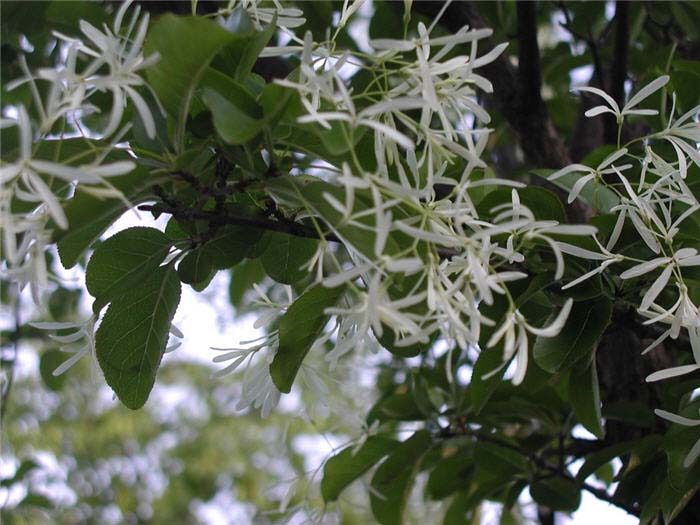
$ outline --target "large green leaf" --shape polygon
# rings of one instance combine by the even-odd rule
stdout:
[[[86,270],[86,282],[87,288],[91,295],[96,298],[96,306],[98,310],[117,296],[137,286],[154,272],[165,258],[172,244],[168,237],[164,233],[154,228],[142,227],[134,227],[122,231],[107,239],[104,243],[100,244],[91,257]]]
[[[574,512],[579,506],[581,501],[581,492],[579,487],[574,480],[554,477],[535,482],[530,487],[530,493],[535,502],[542,506],[545,506],[554,511]]]
[[[610,321],[612,312],[612,304],[609,299],[602,297],[592,301],[583,301],[574,303],[566,323],[562,330],[557,336],[549,338],[537,337],[533,350],[535,361],[545,370],[552,373],[569,368],[578,362],[590,359],[594,350]]]
[[[240,107],[241,102],[235,103],[228,98],[213,89],[205,88],[203,92],[203,99],[205,103],[211,110],[215,127],[219,135],[227,142],[235,145],[244,143],[255,137],[264,127],[265,121],[261,119],[256,119],[250,116],[248,111]]]
[[[473,448],[469,446],[460,449],[453,455],[449,455],[440,460],[430,474],[426,489],[431,498],[436,500],[445,498],[469,485],[472,473],[474,469]]]
[[[152,390],[159,365],[168,340],[169,329],[180,299],[180,282],[176,272],[170,267],[158,269],[145,281],[115,299],[109,307],[96,333],[96,352],[98,361],[108,384],[127,407],[135,410],[143,406]]]
[[[408,439],[397,446],[389,457],[382,463],[373,476],[371,483],[372,491],[370,495],[371,511],[380,525],[402,525],[407,500],[422,458],[431,446],[431,437],[427,431],[422,430],[415,433]]]
[[[162,16],[150,29],[146,43],[145,51],[147,55],[156,52],[160,54],[160,61],[147,70],[149,85],[153,88],[167,112],[177,120],[176,145],[181,149],[184,141],[184,129],[188,114],[192,96],[201,76],[215,55],[226,45],[234,41],[245,37],[226,30],[214,21],[201,17],[179,17],[168,13]]]
[[[325,463],[323,477],[321,485],[321,491],[324,501],[328,502],[335,501],[346,487],[361,476],[399,445],[396,440],[380,436],[371,436],[357,451],[353,445],[346,448],[331,458]]]
[[[270,237],[270,242],[260,259],[268,275],[278,282],[288,284],[292,284],[302,279],[309,272],[299,268],[311,258],[315,251],[318,241],[311,239],[303,238],[281,233],[272,233]]]
[[[602,423],[600,394],[597,370],[595,359],[593,359],[590,366],[582,372],[573,369],[569,378],[569,388],[568,395],[570,404],[573,409],[576,416],[584,427],[600,439],[604,438],[605,432]]]
[[[319,284],[303,293],[288,309],[280,321],[279,334],[279,348],[270,366],[270,373],[275,386],[282,392],[290,392],[294,379],[306,355],[330,317],[324,313],[324,309],[335,305],[344,291],[344,287],[326,288]]]
[[[479,441],[476,445],[474,453],[474,462],[478,471],[476,476],[486,479],[490,478],[507,479],[511,479],[515,476],[525,476],[529,468],[527,459],[524,454],[512,448],[502,445],[485,441]]]

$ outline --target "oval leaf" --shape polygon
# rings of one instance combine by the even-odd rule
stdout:
[[[153,387],[157,371],[168,340],[171,323],[179,302],[181,289],[177,274],[171,267],[156,269],[148,279],[115,299],[109,307],[96,333],[96,352],[98,361],[108,384],[127,407],[136,410],[144,405]]]

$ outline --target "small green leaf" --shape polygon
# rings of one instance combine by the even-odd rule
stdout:
[[[557,336],[549,338],[537,337],[533,350],[535,361],[545,370],[552,373],[569,368],[580,361],[586,361],[586,366],[610,321],[612,313],[612,304],[609,299],[602,297],[592,301],[583,301],[574,303],[566,323],[562,330]]]
[[[86,283],[88,291],[95,298],[98,310],[117,296],[138,285],[147,278],[158,268],[165,258],[172,244],[168,237],[163,233],[155,228],[143,227],[133,227],[117,233],[98,246],[89,261],[86,271]]]
[[[167,343],[171,323],[180,299],[180,282],[176,273],[172,267],[155,269],[147,280],[118,297],[112,302],[103,318],[96,335],[96,352],[98,361],[108,384],[127,407],[135,410],[143,406],[152,390],[159,365]]]
[[[404,521],[406,503],[422,458],[431,446],[431,437],[427,431],[422,430],[413,434],[410,438],[398,445],[387,459],[382,463],[373,476],[371,483],[370,501],[372,512],[378,522],[382,525],[401,525]]]
[[[380,436],[372,436],[354,453],[354,446],[348,447],[328,460],[324,466],[323,478],[321,484],[321,492],[325,502],[335,501],[346,487],[361,476],[399,445],[396,440]]]
[[[245,292],[252,288],[253,283],[258,283],[264,279],[266,275],[264,268],[258,259],[249,259],[236,266],[231,272],[231,276],[229,288],[229,298],[232,306],[237,309],[241,306]]]
[[[541,505],[555,511],[573,512],[579,507],[581,500],[581,492],[579,487],[573,480],[555,477],[535,482],[530,487],[530,493],[534,501]]]
[[[326,288],[319,284],[303,293],[288,309],[280,321],[279,334],[279,348],[270,366],[270,374],[275,385],[281,392],[289,393],[295,377],[306,355],[328,320],[328,315],[324,314],[325,309],[335,305],[344,291],[344,287]]]
[[[270,235],[270,241],[266,249],[262,254],[260,259],[268,275],[278,282],[288,284],[296,283],[309,273],[299,268],[312,257],[318,245],[318,241],[275,232]]]
[[[202,249],[211,258],[214,269],[221,270],[231,268],[240,262],[249,255],[262,235],[262,231],[256,228],[237,226],[227,226],[218,230],[213,238],[204,245]]]
[[[57,376],[53,376],[53,371],[71,356],[58,350],[48,350],[42,354],[39,363],[39,369],[41,377],[44,383],[50,390],[57,391],[61,390],[65,382],[67,376],[64,374]]]
[[[570,403],[576,416],[584,427],[593,434],[600,439],[604,439],[605,433],[602,423],[600,394],[597,370],[595,359],[593,359],[590,366],[580,374],[576,369],[572,369],[569,379],[569,390],[568,395]]]
[[[253,138],[262,131],[265,125],[265,121],[261,119],[256,119],[250,116],[249,112],[240,107],[240,100],[237,100],[238,104],[214,90],[209,88],[204,88],[202,96],[203,100],[212,113],[215,128],[222,139],[231,144],[236,145],[245,143]]]
[[[195,284],[204,282],[209,278],[214,270],[213,261],[211,255],[204,249],[199,248],[190,252],[183,258],[178,267],[178,274],[182,282],[188,284]]]

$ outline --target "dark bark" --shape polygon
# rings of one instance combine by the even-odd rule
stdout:
[[[614,18],[615,34],[613,61],[609,75],[610,79],[609,92],[620,108],[624,105],[625,97],[625,92],[624,85],[627,78],[627,68],[629,39],[628,2],[618,0],[616,3],[616,9]],[[607,114],[604,121],[605,137],[605,142],[609,144],[617,144],[618,125],[613,115]]]

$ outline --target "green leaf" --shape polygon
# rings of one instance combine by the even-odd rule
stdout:
[[[473,448],[469,447],[463,449],[459,449],[455,455],[450,455],[440,460],[430,474],[426,489],[431,498],[437,500],[445,498],[461,489],[469,485],[474,468]]]
[[[371,511],[380,525],[399,525],[403,523],[407,500],[422,458],[431,446],[431,437],[427,431],[422,430],[415,433],[408,439],[397,446],[391,454],[376,471],[371,482],[372,491],[370,495]]]
[[[262,231],[258,229],[250,227],[234,226],[227,226],[218,230],[213,238],[205,244],[202,250],[211,258],[214,268],[218,270],[231,268],[240,262],[249,255],[262,235]]]
[[[143,227],[134,227],[122,231],[114,235],[98,246],[89,261],[86,271],[86,283],[88,291],[96,299],[94,308],[99,309],[119,295],[137,286],[146,279],[158,268],[165,258],[172,244],[168,237],[163,233],[155,228]]]
[[[275,232],[270,235],[270,241],[266,249],[262,254],[260,259],[268,275],[278,282],[288,284],[296,283],[308,274],[308,271],[299,268],[313,256],[316,249],[318,241]]]
[[[586,370],[581,373],[573,369],[569,378],[569,389],[568,393],[569,401],[573,409],[576,416],[584,427],[593,434],[600,439],[604,439],[605,433],[602,422],[600,394],[597,370],[595,359],[593,359],[590,366]]]
[[[535,361],[545,370],[552,373],[569,368],[580,361],[586,361],[586,365],[610,321],[612,313],[612,304],[609,299],[602,297],[592,301],[583,301],[574,303],[566,323],[559,335],[551,338],[537,337],[533,350]]]
[[[193,93],[203,73],[214,56],[226,45],[234,41],[245,37],[225,30],[218,23],[203,17],[179,17],[169,13],[159,18],[150,29],[145,47],[146,56],[157,51],[160,55],[160,60],[146,71],[149,83],[156,93],[167,112],[176,119],[177,124],[175,144],[181,149],[184,143],[184,130]]]
[[[280,321],[279,334],[279,348],[270,366],[270,373],[275,386],[282,392],[289,393],[296,375],[306,355],[328,320],[328,315],[324,314],[324,309],[335,305],[344,291],[343,287],[328,289],[319,284],[303,293],[288,309]]]
[[[64,374],[57,376],[53,376],[53,371],[61,365],[70,355],[58,350],[48,350],[42,354],[39,363],[39,369],[42,380],[49,390],[57,391],[61,390],[65,382],[67,376]]]
[[[80,258],[92,244],[115,220],[128,210],[128,206],[123,199],[113,198],[99,198],[82,191],[79,185],[75,196],[66,203],[64,210],[70,226],[67,231],[54,230],[53,241],[57,242],[58,252],[63,266],[68,269],[76,265]],[[132,172],[124,176],[110,178],[110,182],[114,187],[122,192],[127,201],[135,205],[151,198],[149,188],[158,182],[157,178],[151,176],[145,167],[139,166]]]
[[[502,365],[503,361],[503,353],[499,344],[496,348],[482,349],[478,357],[473,369],[470,387],[472,407],[478,415],[500,384],[507,367],[503,366],[501,370],[486,378],[483,377],[492,372]]]
[[[231,272],[231,276],[229,288],[229,298],[232,306],[237,309],[242,303],[246,291],[252,288],[252,284],[261,282],[266,275],[263,266],[258,259],[249,259],[236,266]]]
[[[554,511],[573,512],[579,507],[581,500],[581,492],[579,487],[573,480],[556,477],[535,482],[530,487],[530,493],[534,501],[540,505],[545,506]]]
[[[368,425],[373,424],[375,420],[384,421],[388,420],[407,421],[419,421],[424,419],[425,415],[419,408],[414,391],[405,385],[400,385],[395,392],[379,400],[372,408],[367,416]]]
[[[356,249],[368,257],[374,259],[374,247],[375,233],[369,229],[365,230],[349,224],[343,220],[341,213],[331,206],[323,195],[329,193],[341,202],[345,201],[344,189],[314,178],[309,178],[285,176],[266,181],[266,189],[279,201],[291,207],[305,208],[321,217],[325,223],[335,227],[338,234]],[[401,248],[397,239],[405,238],[408,244],[413,241],[410,237],[392,232],[387,239],[385,249],[386,255],[390,255],[401,252]],[[371,197],[362,191],[356,190],[354,212],[359,213],[370,208]],[[374,224],[374,214],[367,214],[357,220],[371,228]]]
[[[611,208],[619,204],[619,198],[616,193],[595,179],[593,179],[586,184],[579,194],[578,199],[590,206],[597,212],[602,213],[610,213]],[[568,192],[572,189],[575,184],[582,176],[580,173],[569,173],[550,182],[555,185]],[[530,172],[543,179],[547,179],[556,170],[546,169],[535,169]]]
[[[233,43],[227,50],[238,62],[235,68],[234,78],[239,81],[243,81],[249,74],[263,49],[267,46],[275,33],[277,28],[277,11],[268,25],[264,27],[261,31],[254,32],[248,40]],[[238,16],[248,16],[244,9],[240,8]],[[235,12],[232,17],[236,15]]]
[[[483,441],[479,441],[475,447],[474,460],[480,475],[479,477],[511,479],[517,475],[522,475],[528,471],[528,461],[522,454],[511,448],[490,442]]]
[[[584,463],[577,473],[576,478],[582,483],[586,478],[595,472],[601,467],[611,461],[615,458],[630,452],[639,443],[636,441],[624,441],[608,447],[594,453],[587,455]],[[662,438],[655,436],[658,441]]]
[[[169,329],[180,299],[180,282],[176,272],[170,267],[154,270],[148,279],[115,299],[109,307],[96,334],[96,352],[98,361],[108,384],[127,407],[136,410],[144,405],[153,387],[157,371],[168,340]]]
[[[321,493],[325,502],[335,501],[346,487],[361,476],[399,445],[396,440],[380,436],[372,436],[354,453],[355,446],[348,447],[328,460],[324,466],[323,478],[321,484]]]
[[[204,282],[211,276],[214,271],[213,261],[211,256],[205,249],[199,248],[188,253],[181,261],[178,267],[178,274],[182,282],[188,284],[195,284]]]
[[[204,88],[202,97],[207,107],[211,110],[215,128],[220,136],[227,142],[235,145],[242,144],[254,138],[257,134],[261,132],[265,125],[265,121],[261,119],[256,119],[250,116],[248,111],[241,108],[239,99],[236,104],[230,99],[222,95],[218,92],[209,88]]]

